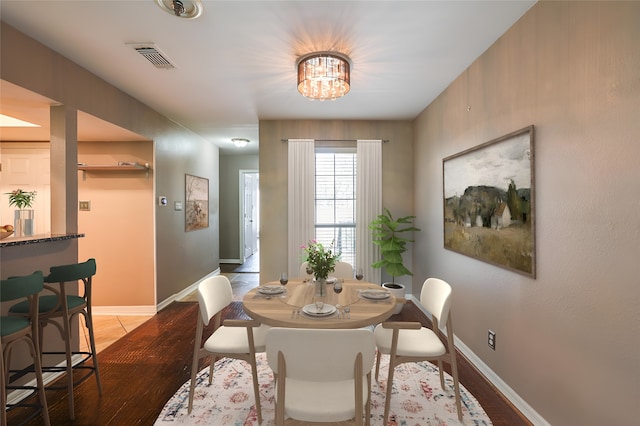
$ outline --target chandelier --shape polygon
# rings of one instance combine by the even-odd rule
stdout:
[[[300,57],[297,62],[297,87],[299,92],[304,96],[312,100],[334,100],[347,94],[350,89],[350,61],[348,57],[336,52],[316,52]]]

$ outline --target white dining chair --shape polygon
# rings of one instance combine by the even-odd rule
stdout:
[[[306,270],[309,262],[305,261],[300,265],[299,272],[299,276],[305,278],[309,279],[313,276],[313,272],[312,274],[307,274]]]
[[[286,417],[300,421],[317,422],[337,422],[355,419],[355,425],[363,426],[363,413],[366,426],[370,424],[370,413],[371,373],[375,356],[375,344],[373,334],[370,330],[358,329],[325,329],[272,328],[267,334],[266,346],[267,358],[269,365],[273,371],[276,383],[275,405],[276,409],[275,419],[276,425],[283,425]]]
[[[329,275],[335,276],[336,278],[347,279],[354,279],[354,270],[352,265],[348,262],[338,261],[335,266],[335,271]]]
[[[441,279],[429,278],[424,283],[421,291],[420,302],[426,310],[432,314],[432,328],[423,327],[419,322],[385,322],[375,327],[374,334],[378,350],[375,376],[376,382],[378,378],[381,354],[388,354],[390,358],[383,420],[383,425],[387,424],[393,384],[393,374],[396,366],[405,362],[437,361],[441,387],[445,390],[442,361],[448,362],[451,367],[458,418],[462,422],[462,412],[457,367],[450,307],[452,290],[450,285]]]
[[[231,284],[226,276],[219,275],[207,278],[200,283],[197,290],[199,309],[194,347],[188,407],[188,414],[192,411],[196,377],[199,370],[198,365],[201,358],[211,355],[209,378],[209,384],[212,383],[215,361],[225,357],[243,360],[250,364],[252,372],[256,409],[259,423],[263,422],[262,418],[256,360],[255,356],[256,352],[265,352],[265,337],[270,327],[253,320],[225,320],[221,326],[221,311],[231,303],[233,296]],[[214,321],[214,330],[212,335],[202,344],[203,331],[213,317]]]

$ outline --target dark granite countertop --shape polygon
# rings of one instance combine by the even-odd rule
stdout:
[[[0,240],[0,248],[15,246],[21,246],[33,244],[37,244],[55,241],[59,241],[73,239],[81,238],[85,236],[84,234],[74,233],[68,234],[41,234],[28,237],[17,237],[13,236]]]

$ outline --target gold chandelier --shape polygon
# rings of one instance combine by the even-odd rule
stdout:
[[[300,57],[297,62],[297,87],[299,92],[304,96],[312,100],[334,100],[347,94],[350,89],[350,61],[347,56],[336,52],[315,52]]]

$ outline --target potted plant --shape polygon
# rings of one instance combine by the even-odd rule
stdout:
[[[31,208],[37,193],[36,191],[25,191],[21,189],[17,189],[7,194],[9,199],[9,206],[16,206],[19,210],[15,210],[14,221],[14,229],[16,236],[30,236],[34,234],[33,222],[34,218],[34,212]]]
[[[302,245],[303,254],[304,252],[303,260],[308,262],[308,266],[312,270],[316,283],[316,294],[320,295],[324,295],[324,288],[325,282],[331,272],[334,272],[336,263],[336,262],[340,260],[341,253],[336,253],[333,247],[333,241],[330,247],[326,247],[315,240],[311,240],[307,246]]]
[[[370,223],[369,228],[372,232],[374,244],[380,247],[380,251],[381,259],[370,266],[376,268],[384,268],[385,272],[392,277],[392,281],[383,283],[382,286],[390,290],[395,296],[404,298],[404,285],[395,282],[396,277],[413,274],[404,265],[402,256],[407,250],[407,243],[415,241],[412,239],[401,236],[409,232],[419,231],[421,230],[413,225],[414,216],[405,216],[394,219],[389,210],[385,208],[385,213],[380,215]],[[402,304],[398,304],[396,308],[396,313],[399,313],[402,308]]]

